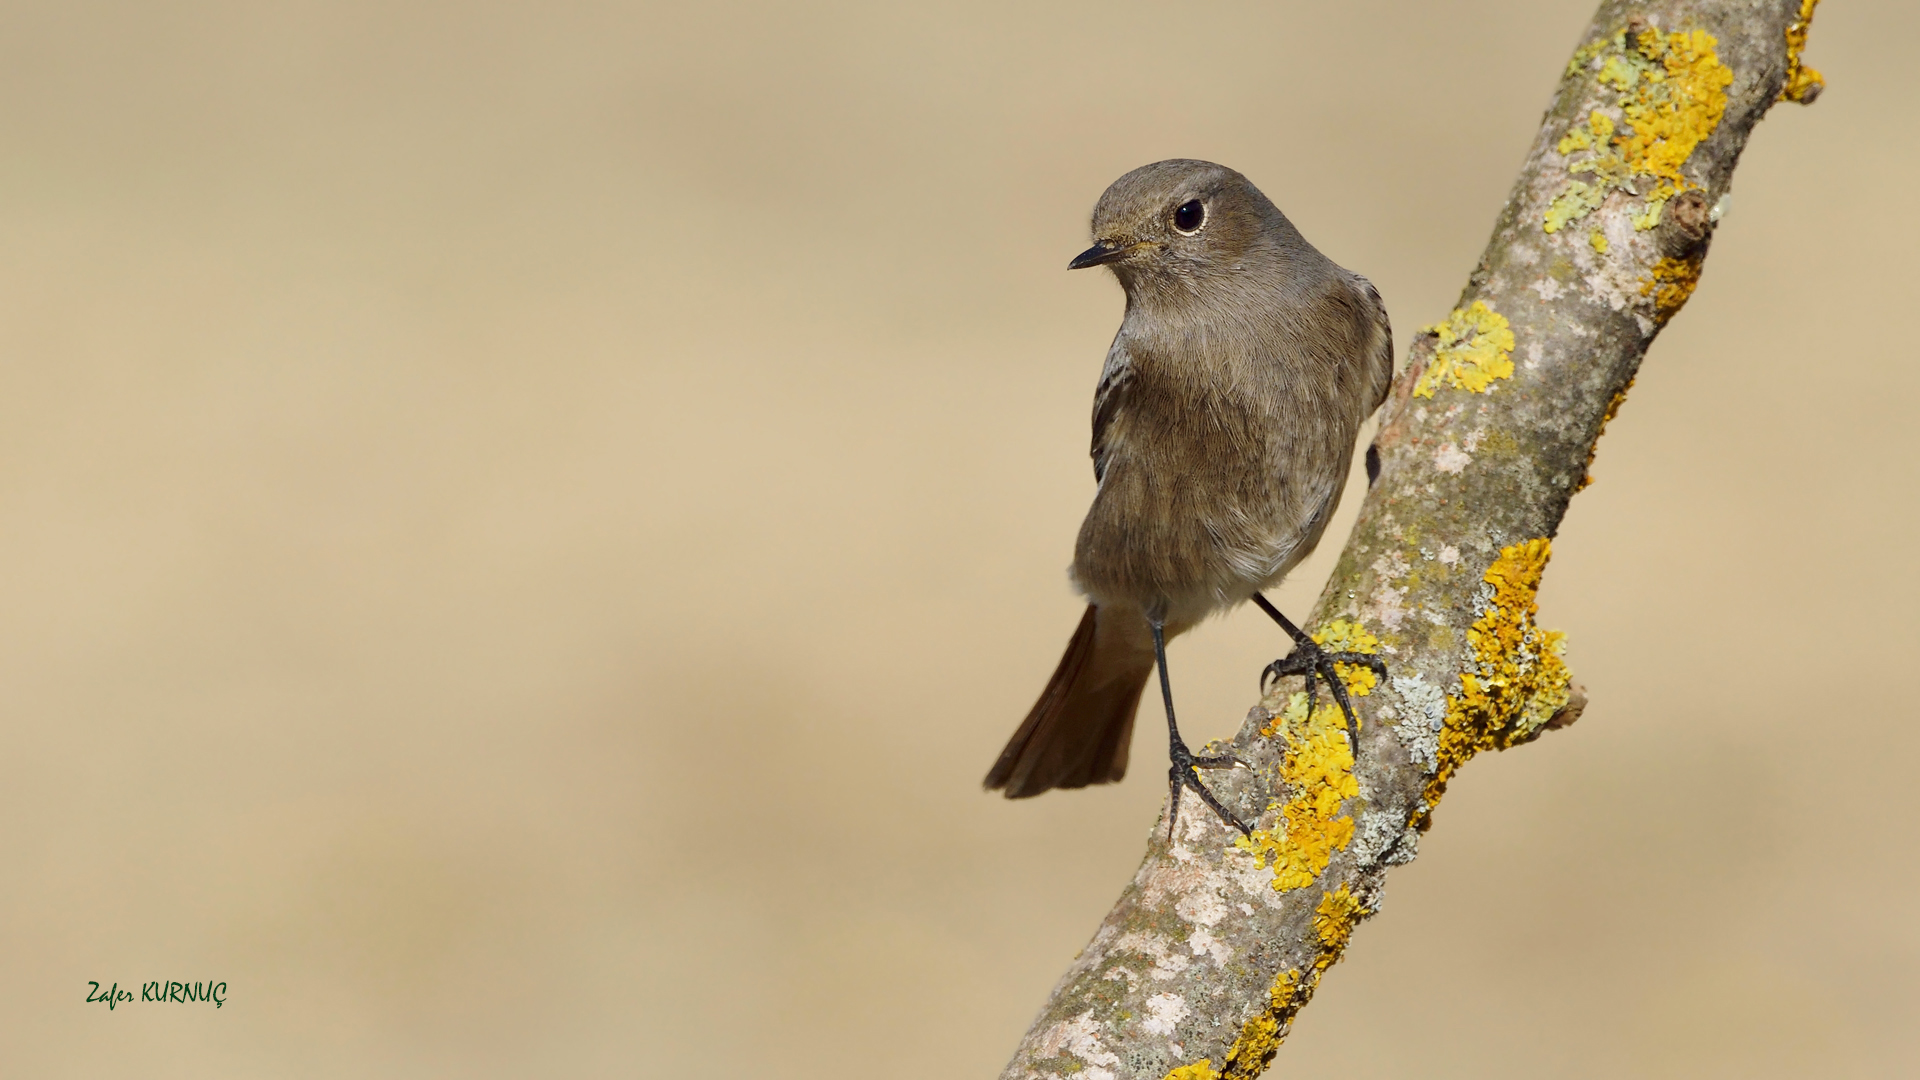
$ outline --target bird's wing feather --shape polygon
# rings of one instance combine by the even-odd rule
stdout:
[[[1352,279],[1364,298],[1364,310],[1371,320],[1369,339],[1369,373],[1373,379],[1370,388],[1368,414],[1377,409],[1384,403],[1393,379],[1394,363],[1392,333],[1388,314],[1379,293],[1369,280],[1355,273]]]
[[[1133,366],[1130,356],[1121,336],[1116,336],[1107,356],[1095,395],[1092,422],[1091,453],[1097,483],[1103,480],[1108,458],[1107,433],[1127,394],[1128,387],[1133,377]]]

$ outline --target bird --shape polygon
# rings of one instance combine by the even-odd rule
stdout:
[[[1380,294],[1366,278],[1342,268],[1310,244],[1274,203],[1240,172],[1205,160],[1171,159],[1136,168],[1112,183],[1098,199],[1091,218],[1092,246],[1070,260],[1069,270],[1108,267],[1125,292],[1125,311],[1102,368],[1093,402],[1091,454],[1097,490],[1077,536],[1070,578],[1088,604],[1053,675],[983,782],[1013,799],[1123,779],[1136,708],[1156,667],[1169,732],[1170,837],[1184,787],[1240,832],[1251,832],[1201,781],[1197,769],[1240,765],[1232,755],[1196,756],[1178,733],[1164,643],[1207,618],[1252,600],[1289,635],[1292,651],[1266,667],[1261,679],[1305,675],[1311,712],[1316,677],[1325,681],[1346,716],[1348,739],[1358,760],[1357,724],[1334,663],[1364,664],[1385,675],[1379,656],[1324,650],[1263,596],[1314,549],[1338,505],[1363,423],[1384,401],[1394,373],[1391,326]]]

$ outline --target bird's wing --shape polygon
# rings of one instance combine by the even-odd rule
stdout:
[[[1097,483],[1103,480],[1108,458],[1107,436],[1109,427],[1126,397],[1133,375],[1133,365],[1127,349],[1121,337],[1117,335],[1109,351],[1095,395],[1092,422],[1091,454]]]
[[[1368,398],[1368,414],[1377,409],[1384,403],[1393,379],[1394,367],[1392,332],[1387,312],[1379,293],[1369,280],[1354,273],[1353,280],[1363,299],[1363,311],[1371,323],[1367,330],[1368,368],[1371,379]]]

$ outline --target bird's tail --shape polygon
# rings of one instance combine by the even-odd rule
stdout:
[[[1090,603],[1051,680],[984,780],[987,790],[1003,789],[1008,798],[1032,797],[1052,788],[1075,788],[1118,781],[1124,777],[1135,711],[1156,659],[1145,621],[1135,612],[1111,612],[1104,616]]]

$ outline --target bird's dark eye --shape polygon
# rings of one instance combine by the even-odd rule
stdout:
[[[1199,200],[1191,200],[1176,208],[1173,217],[1174,227],[1181,233],[1190,235],[1198,231],[1204,223],[1206,215],[1203,203]]]

